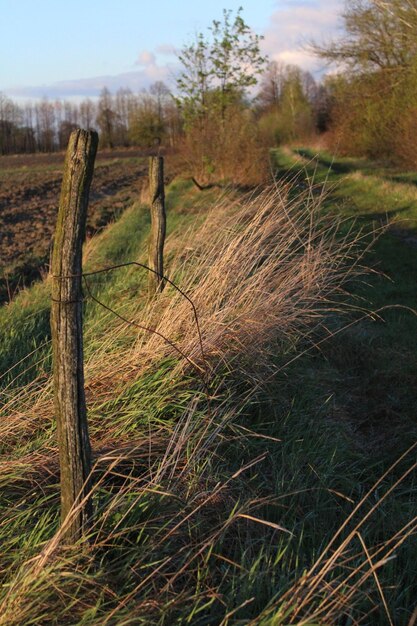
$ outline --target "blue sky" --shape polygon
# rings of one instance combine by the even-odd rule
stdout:
[[[192,39],[195,32],[205,31],[213,19],[221,19],[223,7],[235,12],[242,4],[244,20],[259,34],[264,35],[263,50],[273,58],[290,63],[297,63],[310,70],[320,71],[319,63],[302,49],[302,43],[312,38],[319,39],[337,33],[338,15],[344,6],[342,0],[156,0],[52,0],[0,0],[0,12],[2,23],[2,34],[0,38],[0,90],[12,97],[33,98],[45,96],[55,98],[95,96],[105,84],[112,90],[125,85],[136,91],[156,80],[163,80],[172,86],[177,66],[175,51]]]

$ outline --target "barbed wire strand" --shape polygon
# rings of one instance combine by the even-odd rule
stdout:
[[[55,278],[60,279],[67,278],[82,277],[88,293],[99,305],[108,309],[112,314],[116,315],[126,323],[139,327],[146,331],[154,333],[158,335],[181,354],[193,367],[197,371],[203,369],[205,374],[206,380],[202,379],[207,387],[209,379],[209,372],[203,344],[201,329],[198,315],[196,307],[191,298],[167,276],[163,275],[146,265],[135,261],[130,261],[123,263],[117,264],[89,272],[84,272],[80,274],[66,275],[51,275]],[[187,300],[192,308],[195,323],[198,336],[199,346],[204,367],[200,368],[190,359],[170,340],[154,329],[139,325],[124,318],[100,301],[93,295],[85,278],[88,277],[124,268],[130,266],[135,266],[141,268],[158,276],[160,280],[168,283],[183,297]]]

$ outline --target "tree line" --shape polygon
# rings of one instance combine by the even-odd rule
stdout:
[[[86,99],[78,103],[44,100],[19,105],[0,93],[0,154],[56,151],[65,149],[72,130],[80,127],[99,131],[101,147],[136,146],[145,148],[160,145],[178,149],[184,161],[203,182],[214,176],[227,177],[239,162],[240,177],[251,177],[250,168],[258,176],[259,166],[253,163],[258,152],[278,143],[309,135],[323,128],[323,90],[310,75],[297,67],[271,62],[260,53],[260,39],[245,22],[240,8],[234,15],[225,9],[221,20],[214,20],[206,33],[201,33],[179,53],[180,71],[172,91],[160,80],[136,95],[130,89],[119,89],[114,95],[105,87],[97,99]]]
[[[19,105],[0,92],[0,154],[4,154],[60,151],[66,148],[70,134],[75,128],[96,129],[100,134],[102,147],[128,146],[133,145],[150,146],[156,141],[163,141],[173,145],[177,131],[178,119],[176,108],[170,97],[168,88],[161,82],[155,82],[150,89],[136,95],[129,89],[119,89],[116,94],[111,94],[107,88],[103,88],[98,100],[86,99],[78,103],[58,100],[52,101],[45,98],[37,102],[28,102],[23,105]]]
[[[78,103],[44,98],[40,101],[18,104],[0,92],[0,155],[10,154],[61,151],[66,148],[70,134],[75,128],[96,129],[100,134],[101,147],[130,146],[149,147],[158,143],[173,147],[183,138],[191,117],[198,109],[193,104],[173,95],[164,82],[158,81],[137,95],[127,88],[121,88],[114,95],[104,86],[98,99],[85,99]],[[221,116],[224,120],[232,100],[254,115],[264,136],[270,135],[270,141],[286,141],[321,128],[322,87],[316,83],[311,75],[294,66],[270,62],[260,80],[260,89],[251,101],[245,100],[241,94],[228,92],[228,104],[223,101]],[[215,91],[208,90],[204,95],[207,110],[212,106],[215,116]]]

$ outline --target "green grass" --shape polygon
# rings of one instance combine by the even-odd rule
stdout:
[[[317,153],[313,150],[300,148],[289,154],[288,151],[276,151],[278,171],[286,175],[293,170],[297,171],[301,167],[305,174],[311,177],[317,182],[327,182],[336,184],[336,188],[331,195],[332,201],[338,200],[338,208],[343,214],[360,219],[388,220],[394,222],[394,226],[408,230],[414,230],[417,225],[417,191],[414,187],[417,183],[417,176],[415,172],[402,172],[389,167],[362,159],[356,159],[345,157],[335,157],[328,153],[324,152]],[[297,168],[297,157],[301,158]]]
[[[387,419],[402,423],[404,430],[410,429],[413,434],[416,421],[415,407],[417,398],[411,380],[417,366],[417,294],[415,288],[415,277],[417,273],[417,244],[414,240],[414,234],[417,223],[417,194],[413,186],[390,182],[386,182],[386,171],[364,160],[330,158],[320,154],[314,160],[312,151],[298,149],[296,153],[308,156],[309,161],[303,164],[304,171],[310,177],[314,175],[320,189],[321,181],[327,180],[327,191],[324,205],[326,212],[342,214],[347,220],[346,228],[362,229],[365,233],[375,229],[379,231],[377,239],[362,262],[373,270],[361,284],[355,285],[351,290],[352,301],[367,310],[377,312],[374,322],[369,318],[349,333],[353,340],[352,353],[364,354],[357,376],[363,389],[362,396],[368,400],[364,405],[367,413],[376,411],[375,422],[382,419],[383,407],[387,410]],[[287,152],[281,164],[281,154],[277,152],[277,165],[285,175],[291,166]],[[349,165],[348,174],[340,173],[339,165]],[[360,348],[365,340],[366,351]],[[377,407],[372,405],[379,405],[381,410],[379,417]],[[380,171],[379,175],[366,173]]]
[[[415,188],[416,174],[393,171],[385,166],[360,159],[340,158],[324,153],[316,154],[312,149],[297,149],[291,154],[288,150],[275,152],[278,175],[287,179],[296,172],[299,180],[313,180],[317,186],[316,193],[321,193],[323,183],[327,189],[323,208],[331,215],[340,214],[348,220],[343,230],[350,228],[367,233],[375,229],[380,231],[377,239],[362,261],[373,270],[363,282],[350,286],[351,304],[376,313],[360,321],[362,313],[357,313],[358,323],[330,341],[323,350],[336,401],[343,409],[343,414],[360,446],[369,454],[375,465],[369,464],[367,471],[373,476],[394,461],[400,453],[416,440],[417,428],[417,394],[413,382],[417,369],[417,293],[415,287],[415,277],[417,273],[417,194]],[[416,557],[416,542],[412,541],[404,557],[407,563],[402,572],[403,582],[397,586],[398,623],[406,623],[406,608],[411,609],[413,605],[412,593],[416,571],[413,561]],[[408,515],[416,514],[415,506],[410,501],[410,493],[414,492],[414,482],[405,487],[403,498]],[[402,497],[399,493],[392,503],[392,519],[399,519],[403,516]]]
[[[303,599],[307,590],[297,587],[357,503],[416,437],[416,317],[405,308],[386,310],[362,320],[363,312],[329,313],[325,322],[334,336],[324,342],[322,331],[310,341],[300,338],[271,345],[268,359],[276,374],[256,392],[248,395],[247,383],[241,378],[239,356],[216,371],[210,410],[199,380],[190,372],[177,373],[177,358],[162,358],[137,377],[128,369],[119,382],[102,379],[97,354],[102,354],[103,376],[108,360],[118,360],[137,339],[137,329],[126,329],[96,303],[86,300],[85,339],[91,431],[96,450],[101,450],[102,459],[96,468],[96,532],[92,548],[78,552],[53,550],[49,545],[58,527],[59,492],[56,455],[52,443],[54,426],[48,391],[37,392],[50,368],[49,323],[49,286],[47,281],[20,293],[15,301],[1,309],[0,360],[3,372],[36,348],[37,352],[2,378],[5,402],[2,419],[9,415],[13,398],[22,414],[22,424],[16,422],[16,437],[3,442],[0,505],[0,604],[5,612],[0,624],[101,624],[215,625],[250,624],[285,626],[293,624],[294,598]],[[385,232],[364,261],[379,272],[368,274],[361,283],[350,283],[347,297],[353,306],[374,311],[393,304],[416,309],[414,282],[417,268],[417,249],[407,248],[401,235]],[[391,199],[402,191],[393,183],[377,184],[371,165],[360,162],[361,177],[350,179],[352,169],[329,171],[327,163],[303,163],[309,177],[329,185],[323,211],[341,214],[369,230],[381,206],[391,213]],[[411,464],[408,456],[371,494],[339,539],[337,546],[374,505],[381,503],[359,532],[370,550],[388,539],[415,514],[415,472],[405,479],[385,502],[382,496]],[[148,209],[136,204],[90,243],[86,251],[86,269],[90,271],[114,264],[145,260],[149,225]],[[355,535],[343,555],[352,558],[345,567],[338,561],[323,580],[303,616],[314,616],[302,624],[354,624],[355,615],[375,605],[380,607],[362,623],[380,625],[387,623],[373,578],[368,580],[363,594],[329,621],[319,615],[321,599],[364,560],[360,540]],[[379,573],[395,624],[407,624],[415,599],[417,545],[411,538]],[[133,266],[91,278],[91,289],[98,298],[130,319],[146,305],[146,273]],[[167,194],[169,232],[177,233],[201,221],[206,209],[215,203],[215,191],[198,192],[187,181],[174,181]],[[192,406],[192,421],[177,466],[188,470],[174,481],[163,477],[144,485],[143,475],[158,475],[167,442]],[[287,180],[296,173],[299,187],[305,186],[305,171],[297,165],[296,156],[285,152],[275,154],[280,175]],[[207,423],[207,440],[218,442],[194,456]],[[122,445],[124,451],[111,470],[107,458]],[[36,564],[42,549],[48,557],[37,571]],[[178,251],[168,248],[168,268]],[[400,196],[394,212],[406,201]],[[22,383],[35,386],[21,391]],[[415,206],[406,208],[412,217]]]

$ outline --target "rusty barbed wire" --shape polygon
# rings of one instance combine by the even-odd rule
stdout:
[[[195,305],[191,298],[167,276],[163,275],[146,265],[136,261],[131,261],[123,263],[117,264],[89,272],[82,272],[81,274],[63,275],[52,275],[53,278],[60,279],[66,279],[78,277],[83,279],[89,296],[98,304],[121,319],[126,323],[158,335],[172,347],[179,352],[179,354],[189,362],[197,372],[203,369],[207,380],[201,379],[208,385],[209,374],[206,357],[204,349],[200,324],[197,310]],[[88,277],[110,272],[124,267],[135,266],[143,269],[156,275],[169,284],[183,297],[188,301],[192,308],[195,323],[198,336],[200,350],[204,367],[205,368],[201,368],[190,359],[184,352],[180,350],[176,344],[155,329],[150,328],[128,320],[106,305],[96,298],[92,293],[87,280]]]

